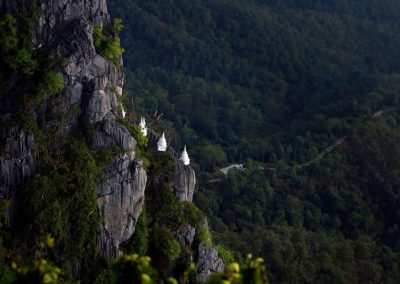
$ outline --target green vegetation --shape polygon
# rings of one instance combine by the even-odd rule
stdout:
[[[163,114],[154,124],[155,129],[168,127],[172,142],[178,149],[187,144],[199,183],[194,202],[208,215],[215,242],[243,255],[248,252],[263,256],[268,262],[272,282],[338,282],[342,283],[373,282],[396,282],[400,277],[399,168],[398,158],[400,129],[399,125],[400,63],[392,59],[399,57],[400,33],[400,12],[398,2],[393,0],[379,2],[368,0],[341,1],[337,0],[319,1],[257,1],[151,1],[124,0],[108,2],[111,13],[123,19],[126,26],[120,38],[126,49],[124,60],[126,78],[124,98],[129,110],[133,99],[135,113],[150,117]],[[215,174],[216,169],[235,163],[245,163],[245,171],[232,170],[227,179]],[[326,153],[337,141],[344,141]],[[213,179],[221,182],[208,183]]]
[[[54,248],[54,239],[50,235],[46,235],[40,242],[40,248],[37,252],[37,259],[32,262],[34,263],[29,263],[29,265],[19,266],[14,262],[10,265],[12,267],[0,266],[0,283],[8,284],[23,283],[37,283],[39,284],[44,283],[52,284],[65,283],[62,279],[62,273],[61,269],[50,263],[45,259],[46,253]]]
[[[177,284],[178,282],[175,278],[169,277],[165,282],[161,282],[158,274],[151,264],[151,258],[147,256],[140,256],[136,254],[124,255],[113,261],[110,267],[110,279],[106,283],[120,284],[129,283],[139,283],[143,284],[158,283],[162,283]],[[30,283],[45,284],[52,284],[71,283],[62,278],[62,271],[57,267],[48,262],[45,258],[42,257],[33,263],[33,265],[19,267],[13,263],[12,269],[5,274],[0,274],[1,283],[8,284],[26,284]],[[213,284],[242,284],[246,283],[265,284],[269,283],[265,266],[263,264],[263,260],[259,258],[255,260],[250,256],[248,256],[247,263],[241,270],[240,264],[234,263],[228,265],[226,272],[222,274],[214,274],[208,283]],[[192,276],[196,268],[194,264],[191,264],[180,279],[179,283],[194,283]],[[42,247],[53,248],[48,243]]]
[[[234,1],[153,1],[123,0],[109,2],[111,10],[124,18],[127,25],[122,37],[126,52],[126,101],[129,105],[133,99],[135,113],[154,118],[154,130],[165,129],[176,146],[190,145],[190,155],[200,183],[194,201],[209,217],[214,242],[220,243],[219,252],[226,263],[248,251],[266,258],[273,283],[396,283],[400,277],[400,178],[400,114],[400,63],[392,58],[398,58],[400,41],[400,13],[398,1],[347,0],[309,1],[238,0]],[[196,228],[194,247],[201,242],[209,246],[211,242],[210,232],[204,224],[204,216],[195,205],[178,202],[171,189],[175,164],[168,154],[146,152],[147,140],[136,126],[123,122],[138,142],[149,177],[146,199],[146,214],[139,220],[136,233],[126,245],[126,251],[150,254],[155,269],[151,268],[147,257],[125,256],[113,263],[109,274],[107,261],[97,258],[96,243],[99,220],[94,187],[99,171],[111,164],[119,149],[112,146],[93,155],[79,132],[67,137],[39,127],[36,117],[19,109],[38,109],[41,102],[63,90],[63,80],[58,71],[62,63],[58,55],[32,48],[31,37],[35,14],[21,11],[18,15],[0,14],[0,94],[15,90],[12,102],[4,107],[4,113],[13,113],[16,120],[34,134],[42,170],[26,187],[15,192],[18,199],[15,231],[10,231],[7,213],[9,200],[0,203],[0,279],[13,283],[19,276],[32,275],[39,282],[56,282],[61,273],[54,265],[62,267],[62,280],[71,281],[75,264],[79,261],[81,273],[90,281],[124,283],[131,281],[146,283],[165,281],[176,284],[176,279],[192,279],[192,266],[187,248],[176,241],[176,233],[189,224]],[[261,259],[248,259],[242,271],[237,263],[228,267],[226,273],[213,276],[210,283],[267,283],[266,272]],[[116,19],[108,28],[93,27],[96,50],[119,68],[122,50],[118,34],[122,28],[121,21]],[[48,232],[56,238],[56,249],[46,251],[46,262],[39,261],[33,269],[13,270],[9,261],[14,259],[18,267],[25,267],[35,259],[43,259],[38,253]],[[234,163],[244,163],[245,171],[231,170],[226,178],[215,173],[219,168]],[[167,271],[174,264],[179,271]]]
[[[127,119],[122,119],[124,120],[120,120],[120,123],[126,127],[135,139],[139,146],[143,151],[146,146],[147,146],[148,140],[147,136],[144,136],[139,126],[132,123]]]
[[[261,258],[253,259],[251,255],[247,255],[247,264],[241,269],[239,263],[232,263],[228,265],[224,274],[215,274],[210,277],[209,284],[225,283],[240,284],[246,283],[265,284],[269,283],[266,269],[264,265],[263,266],[264,260]]]
[[[147,209],[143,208],[135,227],[135,231],[133,235],[130,240],[120,246],[122,251],[127,254],[133,254],[146,255],[148,251],[149,241],[150,237],[149,235],[149,231],[147,223],[147,215],[146,210]]]
[[[59,275],[62,271],[60,269],[49,264],[46,260],[42,259],[42,260],[35,261],[33,268],[28,269],[24,268],[17,268],[16,271],[17,279],[17,283],[30,283],[33,281],[38,283],[55,284],[60,283],[59,279]]]
[[[55,71],[51,69],[48,69],[43,72],[43,78],[38,84],[36,89],[36,93],[34,96],[34,101],[35,103],[39,103],[43,101],[43,100],[59,93],[64,89],[64,79],[62,75],[58,72]]]
[[[93,31],[94,44],[98,53],[105,57],[107,59],[113,62],[117,68],[120,68],[120,64],[121,56],[124,51],[120,46],[119,32],[123,29],[122,20],[120,19],[114,19],[112,25],[110,33],[105,33],[102,28],[98,26],[94,26]]]
[[[154,153],[150,152],[146,152],[144,156],[145,162],[148,164],[146,169],[149,175],[154,178],[161,178],[166,184],[170,184],[172,181],[174,171],[175,167],[175,162],[171,158],[169,154],[164,152],[156,152]]]
[[[95,193],[95,178],[97,174],[97,166],[85,142],[81,140],[75,139],[60,148],[52,148],[51,164],[45,165],[45,171],[42,175],[37,177],[22,191],[18,193],[19,203],[16,221],[17,238],[7,240],[10,244],[17,242],[25,245],[20,247],[21,253],[26,256],[34,257],[39,241],[45,235],[50,233],[57,239],[57,245],[50,259],[62,267],[66,272],[70,270],[73,262],[79,259],[82,263],[84,269],[90,269],[89,263],[93,262],[96,256],[96,238],[98,231],[99,218]]]
[[[122,256],[113,263],[112,268],[112,279],[111,283],[119,284],[128,283],[140,283],[145,284],[156,283],[157,275],[156,270],[150,266],[150,257],[141,257],[136,254],[131,255]]]
[[[8,92],[13,86],[18,86],[15,97],[26,103],[32,102],[39,105],[44,99],[61,92],[64,87],[64,80],[62,75],[57,71],[61,65],[61,60],[57,54],[44,54],[39,50],[34,50],[31,41],[33,28],[37,14],[37,10],[33,4],[29,4],[31,5],[29,12],[19,13],[17,15],[7,14],[0,15],[0,66],[1,89],[0,94]]]
[[[204,224],[201,224],[196,227],[197,230],[196,231],[195,239],[200,242],[204,244],[205,246],[210,247],[212,246],[212,237],[208,227]]]
[[[224,247],[225,246],[219,245],[217,247],[218,252],[218,256],[223,260],[225,266],[229,265],[229,264],[234,262],[235,261],[235,257],[233,253],[229,250]]]
[[[96,164],[99,170],[99,172],[104,169],[110,166],[115,162],[117,157],[125,151],[117,145],[113,143],[110,147],[106,147],[99,150],[94,154],[94,158],[96,162]]]
[[[151,259],[148,257],[141,257],[135,254],[120,257],[119,259],[115,261],[112,267],[112,283],[158,283],[159,279],[157,274],[150,264]],[[235,263],[228,265],[226,272],[222,274],[213,274],[208,283],[213,284],[242,284],[246,283],[263,284],[269,283],[267,275],[267,270],[263,264],[264,260],[260,258],[254,260],[250,254],[247,259],[247,263],[241,268],[239,264]],[[192,264],[184,274],[184,276],[179,283],[192,283],[190,279],[190,275],[195,268]],[[165,283],[175,284],[179,282],[175,279],[171,277]]]
[[[85,139],[85,131],[92,133],[99,130],[100,124],[88,128],[72,129],[73,133],[66,134],[63,128],[65,119],[48,111],[57,99],[48,100],[63,90],[65,81],[59,70],[63,62],[59,55],[42,46],[32,48],[32,29],[35,18],[27,17],[26,13],[18,12],[18,16],[1,14],[0,27],[1,52],[3,65],[0,71],[6,87],[2,92],[9,94],[9,90],[16,90],[9,111],[12,115],[9,126],[21,126],[34,136],[34,153],[39,159],[38,171],[31,181],[14,192],[12,197],[19,201],[13,204],[12,227],[8,215],[9,199],[0,200],[0,279],[2,283],[71,283],[78,279],[84,283],[124,283],[127,278],[148,283],[154,275],[146,268],[150,258],[126,257],[113,264],[98,255],[96,242],[98,238],[100,218],[96,200],[96,184],[101,178],[102,171],[114,163],[116,156],[124,152],[116,144],[95,152],[90,150]],[[147,202],[149,219],[144,211],[137,223],[135,234],[122,248],[129,253],[151,254],[159,275],[154,274],[155,279],[176,283],[171,275],[193,282],[195,269],[191,261],[191,251],[201,242],[211,247],[211,235],[204,223],[204,214],[191,203],[180,203],[172,193],[171,182],[174,178],[175,162],[167,153],[152,153],[146,151],[148,141],[138,127],[123,119],[123,123],[138,142],[138,150],[147,162],[149,176],[152,180],[151,203]],[[120,46],[118,34],[122,28],[121,21],[115,20],[111,26],[103,30],[94,26],[94,38],[97,51],[118,67],[123,50]],[[179,243],[176,236],[182,228],[189,225],[196,228],[195,244],[193,248]],[[176,265],[176,271],[167,271],[171,265]],[[119,100],[123,97],[112,87]],[[148,276],[143,278],[142,267]],[[127,271],[134,274],[127,276]]]
[[[148,221],[146,230],[142,229],[142,225],[139,226],[140,231],[134,234],[133,240],[137,239],[146,231],[148,231],[149,241],[143,247],[148,247],[148,255],[153,259],[153,264],[159,273],[160,277],[166,281],[171,276],[180,279],[187,279],[195,277],[190,273],[185,272],[191,267],[191,253],[196,250],[200,242],[207,246],[211,246],[211,236],[207,226],[204,214],[192,202],[180,202],[172,191],[171,184],[174,178],[174,173],[175,163],[168,153],[155,152],[146,152],[145,155],[148,159],[149,163],[148,172],[148,179],[146,189],[146,217]],[[183,230],[189,227],[195,228],[194,242],[190,245],[177,243],[177,235],[182,234]],[[174,267],[173,272],[168,267]]]
[[[6,64],[1,68],[9,68],[13,70],[21,70],[24,74],[28,75],[32,75],[38,67],[39,63],[35,57],[32,52],[31,45],[30,41],[26,41],[18,34],[17,23],[17,18],[13,15],[10,14],[0,15],[0,54],[2,59],[2,63]],[[31,36],[27,33],[22,36]],[[28,19],[31,21],[33,19]]]
[[[166,265],[172,262],[177,259],[181,252],[180,244],[177,241],[175,237],[171,231],[167,228],[163,226],[159,226],[158,224],[155,224],[152,229],[152,241],[151,243],[154,254],[156,251],[157,258],[161,261]]]
[[[66,137],[55,132],[42,130],[29,113],[17,112],[14,117],[14,123],[24,127],[35,136],[36,153],[40,158],[41,172],[28,184],[14,193],[19,202],[14,209],[19,213],[14,215],[12,231],[9,226],[2,226],[2,241],[0,249],[0,266],[4,265],[7,260],[11,258],[20,266],[37,259],[37,252],[41,247],[41,240],[49,233],[56,238],[56,248],[48,254],[47,259],[53,263],[63,268],[63,279],[72,279],[72,268],[76,260],[80,262],[82,271],[89,276],[97,260],[97,249],[96,240],[99,229],[100,220],[97,208],[95,185],[100,171],[104,166],[101,162],[97,164],[85,141],[78,135]],[[108,157],[105,150],[97,155],[103,157]]]
[[[8,212],[11,202],[9,199],[2,199],[4,200],[0,200],[0,230],[4,227],[8,225],[10,221],[9,218],[9,212]]]

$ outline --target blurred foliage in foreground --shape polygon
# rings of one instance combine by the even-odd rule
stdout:
[[[164,283],[158,274],[156,269],[151,266],[151,258],[147,256],[140,256],[136,254],[124,255],[114,260],[111,265],[109,270],[102,274],[96,279],[96,283],[108,283],[119,284],[138,283],[143,284],[160,283]],[[18,266],[13,262],[10,268],[6,267],[2,267],[0,271],[0,283],[7,284],[47,284],[72,283],[63,279],[63,271],[40,256],[31,266]],[[217,273],[210,275],[209,284],[240,284],[245,283],[264,284],[268,283],[267,271],[262,258],[253,259],[249,254],[247,258],[247,263],[242,269],[238,263],[233,263],[229,265],[224,273]],[[181,278],[178,280],[172,277],[167,279],[167,283],[171,284],[186,283],[196,283],[196,266],[191,264]],[[54,239],[47,235],[47,239],[42,244],[43,249],[51,249],[54,244]]]

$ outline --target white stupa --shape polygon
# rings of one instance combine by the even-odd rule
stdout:
[[[158,140],[157,145],[158,151],[163,152],[165,152],[167,149],[167,143],[166,141],[164,131],[160,139]]]
[[[186,150],[186,146],[185,144],[183,152],[181,153],[180,160],[185,164],[183,165],[188,165],[190,164],[190,160],[188,154]]]
[[[141,117],[140,124],[139,124],[141,131],[145,137],[146,135],[147,137],[147,129],[145,119],[144,117]]]

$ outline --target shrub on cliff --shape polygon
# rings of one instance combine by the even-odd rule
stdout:
[[[107,59],[111,61],[119,68],[120,66],[120,59],[122,54],[124,50],[120,45],[120,40],[118,34],[122,30],[123,26],[120,19],[114,19],[111,30],[110,36],[107,35],[100,26],[94,26],[93,30],[93,34],[94,44],[97,51],[98,52]]]
[[[38,62],[29,46],[25,44],[17,28],[17,21],[16,17],[10,14],[7,14],[0,17],[0,50],[1,60],[5,64],[1,68],[7,67],[13,70],[21,70],[25,74],[31,75],[38,66]]]
[[[144,207],[140,215],[135,227],[135,231],[132,237],[126,242],[119,247],[124,251],[124,252],[129,254],[134,253],[136,253],[142,255],[146,255],[148,250],[149,242],[149,231],[147,225],[147,215],[145,207]]]

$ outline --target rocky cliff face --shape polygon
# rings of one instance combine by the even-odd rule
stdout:
[[[217,272],[224,272],[224,266],[223,261],[219,258],[217,250],[213,247],[209,248],[200,243],[197,253],[198,255],[197,263],[198,281],[201,283],[205,283],[211,274]]]
[[[201,230],[209,230],[207,220],[205,217],[202,224],[187,224],[174,232],[175,237],[181,246],[181,247],[190,248],[189,255],[190,253],[191,258],[197,265],[197,280],[201,283],[205,283],[213,272],[224,272],[224,265],[222,260],[218,255],[216,248],[207,246],[204,244],[195,240],[196,233]],[[150,175],[150,186],[157,188],[162,184],[169,183],[170,188],[176,197],[181,202],[192,202],[195,189],[196,181],[195,172],[190,165],[186,165],[180,160],[177,152],[170,146],[167,151],[170,159],[174,161],[174,170],[170,180],[161,178],[153,179]],[[153,152],[157,152],[157,142],[159,138],[152,130],[148,130],[148,139],[149,137],[148,149]]]
[[[183,201],[187,201],[192,202],[196,181],[195,172],[190,166],[186,165],[181,161],[179,159],[175,159],[176,163],[175,172],[175,176],[173,186],[173,190],[178,200]]]
[[[122,94],[123,74],[114,64],[97,53],[94,46],[92,33],[94,25],[107,26],[110,22],[105,0],[85,0],[81,1],[69,0],[38,0],[39,14],[33,33],[34,48],[58,52],[66,61],[62,71],[65,83],[65,87],[61,94],[42,103],[39,108],[31,111],[41,128],[54,130],[67,135],[82,128],[91,129],[86,138],[91,149],[97,151],[117,144],[125,152],[114,159],[114,163],[104,169],[97,186],[98,206],[102,219],[99,247],[102,255],[110,257],[119,254],[118,246],[133,234],[136,222],[142,208],[146,178],[146,173],[140,164],[135,159],[135,150],[136,142],[126,129],[117,122],[122,117],[121,108],[116,97]],[[40,171],[39,158],[35,153],[35,136],[22,127],[16,127],[7,130],[3,129],[0,134],[4,145],[0,150],[0,197],[13,196],[13,192],[27,182]],[[15,11],[30,1],[18,0],[0,0],[0,11]],[[4,108],[0,116],[4,122],[11,116]],[[62,123],[47,118],[61,114],[64,118]]]
[[[38,172],[39,168],[38,156],[34,153],[35,143],[34,136],[21,127],[14,127],[7,131],[5,129],[1,129],[0,133],[0,137],[4,139],[4,145],[0,155],[0,199],[11,198],[13,204],[16,204],[16,190],[28,182],[34,174]],[[15,206],[10,209],[11,221],[15,213],[13,209]]]
[[[121,150],[115,157],[111,163],[104,166],[96,184],[97,204],[101,217],[100,234],[97,240],[100,254],[106,257],[116,257],[119,253],[119,245],[130,238],[135,230],[135,225],[143,208],[147,175],[140,161],[135,160],[136,142],[127,129],[118,122],[123,116],[118,97],[122,92],[124,78],[120,68],[99,54],[94,47],[93,32],[94,25],[107,27],[110,23],[105,0],[91,0],[81,1],[61,0],[57,1],[42,0],[38,2],[39,15],[31,37],[35,48],[46,52],[57,51],[65,61],[62,69],[65,85],[63,91],[55,96],[45,100],[38,106],[25,109],[37,124],[40,129],[67,136],[77,132],[82,133],[91,150],[95,153],[116,146]],[[0,128],[0,198],[12,198],[11,215],[18,202],[15,193],[32,180],[34,176],[41,173],[41,158],[37,148],[38,141],[32,131],[21,125]],[[202,244],[193,242],[197,228],[189,224],[174,233],[182,246],[193,248],[192,256],[199,266],[199,280],[204,281],[212,271],[223,271],[223,264],[214,248],[207,248]],[[175,152],[171,149],[170,154],[175,162],[175,170],[171,188],[179,201],[192,201],[196,180],[194,170],[181,162]],[[12,108],[13,91],[4,97],[0,111],[0,121],[4,126],[12,120],[12,114],[17,110]],[[0,0],[0,11],[15,11],[26,6],[31,1],[17,0]],[[150,137],[150,149],[156,140],[154,135]]]
[[[179,159],[179,155],[173,148],[169,147],[167,151],[171,158],[174,160],[175,164],[174,174],[173,181],[171,186],[173,191],[175,195],[179,201],[187,201],[192,202],[194,190],[195,190],[196,178],[195,172],[190,165],[186,165]],[[150,151],[157,152],[157,142],[159,138],[151,129],[148,132],[148,147]]]

